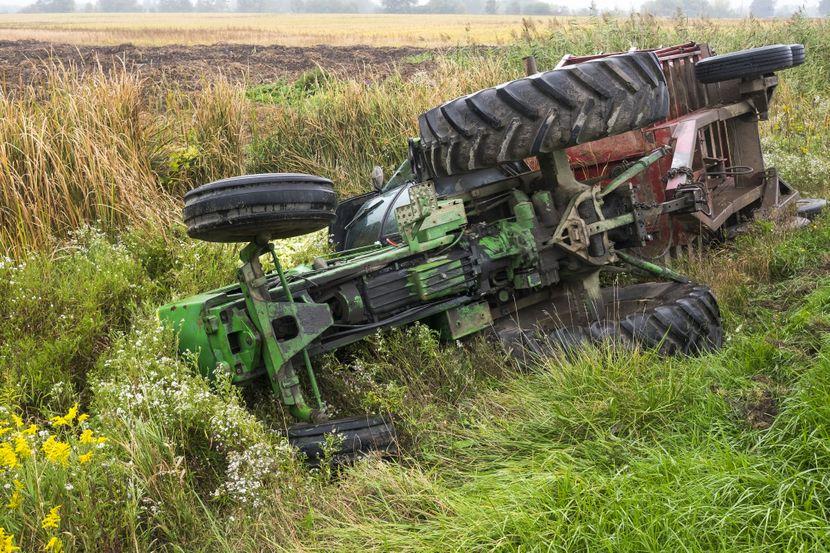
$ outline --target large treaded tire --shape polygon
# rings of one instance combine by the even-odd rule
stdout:
[[[566,350],[571,350],[584,344],[609,341],[629,345],[636,345],[649,349],[655,349],[662,355],[692,355],[719,349],[723,342],[723,331],[719,307],[711,290],[705,285],[673,283],[647,283],[624,287],[612,292],[618,303],[612,309],[620,314],[617,318],[610,317],[605,320],[584,324],[562,326],[541,337],[538,331],[512,331],[500,336],[504,344],[513,347],[517,345],[541,352],[548,346]]]
[[[719,82],[768,74],[794,65],[794,45],[787,45],[777,44],[734,52],[705,58],[697,62],[695,66],[695,76],[700,82],[709,84]],[[803,60],[803,46],[802,48],[802,62]]]
[[[355,457],[367,452],[376,451],[383,453],[395,453],[397,446],[396,432],[393,425],[383,417],[356,416],[317,424],[305,424],[292,426],[288,431],[289,442],[303,454],[308,462],[315,464],[322,460],[327,439],[331,434],[341,439],[337,451],[329,452],[335,460]]]
[[[186,193],[183,217],[189,237],[212,242],[249,242],[261,237],[268,239],[278,239],[299,236],[327,227],[334,219],[337,200],[331,181],[321,177],[303,174],[274,173],[249,175],[225,179],[201,186]]]
[[[421,143],[428,162],[438,175],[449,175],[472,171],[565,148],[643,127],[667,117],[669,101],[665,77],[656,56],[649,52],[635,52],[592,60],[512,81],[453,100],[422,114],[419,119]]]

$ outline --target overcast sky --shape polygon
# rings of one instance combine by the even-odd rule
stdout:
[[[600,10],[607,10],[618,9],[624,11],[635,9],[642,4],[643,0],[596,0],[596,4]],[[555,4],[564,5],[573,10],[577,10],[590,5],[590,0],[545,0],[550,3]],[[35,0],[0,0],[0,7],[5,6],[14,6],[21,7],[32,3]],[[729,4],[743,12],[747,11],[751,0],[733,0]],[[793,7],[804,4],[811,6],[817,3],[817,1],[800,2],[797,0],[779,0],[776,4],[783,5],[792,5]],[[77,5],[85,3],[80,0],[76,0]]]

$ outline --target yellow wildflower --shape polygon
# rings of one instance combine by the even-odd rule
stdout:
[[[15,468],[18,464],[18,460],[12,447],[10,443],[4,441],[0,446],[0,465],[9,468]]]
[[[57,537],[53,536],[44,548],[44,552],[45,551],[52,553],[61,553],[63,550],[63,544],[61,540]]]
[[[58,528],[61,521],[61,516],[60,518],[59,511],[62,505],[59,505],[52,508],[43,520],[41,524],[43,529]]]
[[[48,460],[55,463],[59,463],[65,466],[68,464],[69,455],[71,450],[68,443],[56,440],[54,436],[51,436],[43,443],[42,448]]]
[[[79,437],[80,443],[89,445],[96,444],[102,444],[106,442],[107,438],[102,436],[96,437],[93,434],[92,430],[86,429],[82,431]]]
[[[12,553],[19,550],[20,548],[14,545],[14,535],[6,532],[4,528],[0,527],[0,553]]]
[[[21,490],[24,488],[23,483],[16,479],[13,482],[15,489],[7,505],[9,509],[15,509],[19,507],[22,503],[22,499]]]
[[[54,426],[68,426],[72,424],[77,415],[78,409],[78,403],[75,403],[69,410],[66,415],[62,416],[56,416],[51,418],[50,421]]]
[[[78,460],[80,464],[84,464],[90,461],[93,454],[93,453],[94,452],[90,451],[84,454],[83,454],[78,457]]]
[[[10,431],[11,431],[11,427],[10,427],[2,426],[4,427],[0,427],[0,437],[1,437]]]
[[[48,420],[55,426],[70,426],[75,419],[78,414],[78,403],[69,408],[65,415],[61,416],[60,415],[53,417]]]
[[[26,429],[21,431],[21,434],[28,435],[34,435],[38,430],[38,426],[35,424],[30,424]]]
[[[31,449],[26,439],[23,435],[18,434],[14,440],[15,445],[14,449],[15,453],[16,453],[22,457],[29,457],[31,454]]]
[[[17,414],[13,414],[11,415],[16,427],[19,428],[23,426],[24,422],[22,418],[18,415]]]
[[[89,417],[89,415],[85,413],[79,415],[77,420],[79,424],[85,422]]]
[[[95,443],[95,439],[94,439],[92,430],[86,429],[81,433],[80,438],[80,443],[85,444],[91,444]]]

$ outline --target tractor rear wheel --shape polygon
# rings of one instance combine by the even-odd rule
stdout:
[[[419,119],[421,143],[429,164],[438,175],[451,175],[486,168],[565,148],[643,127],[667,117],[669,103],[668,92],[664,74],[655,55],[649,52],[635,52],[596,59],[512,81],[447,102],[422,114]]]
[[[517,319],[523,322],[521,328],[508,323],[497,329],[501,342],[509,348],[517,350],[522,348],[540,353],[551,347],[568,350],[590,343],[611,342],[657,349],[663,355],[692,355],[719,349],[723,342],[723,330],[718,304],[711,290],[704,285],[669,282],[637,284],[620,288],[605,288],[603,292],[606,308],[605,319],[586,323],[584,309],[575,308],[566,302],[562,309],[551,306],[544,310],[539,309],[529,312],[519,312]]]
[[[295,237],[319,230],[329,225],[335,218],[336,197],[331,180],[312,175],[275,173],[248,175],[225,179],[201,186],[186,193],[183,215],[189,237],[212,242],[249,242],[258,238],[275,239]]]
[[[392,423],[382,417],[357,416],[316,424],[301,424],[293,426],[288,430],[289,442],[301,452],[311,464],[318,464],[327,454],[335,460],[349,459],[370,451],[378,451],[382,453],[395,453],[397,445],[396,432]],[[333,451],[325,451],[329,440],[334,446]]]
[[[778,44],[738,51],[702,59],[695,64],[695,76],[700,82],[708,84],[742,78],[754,77],[772,73],[778,70],[789,68],[794,65],[794,55],[803,62],[804,58],[803,46],[799,53],[796,47],[801,45],[786,45]]]

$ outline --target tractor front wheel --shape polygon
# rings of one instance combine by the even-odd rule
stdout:
[[[261,237],[267,240],[296,237],[325,228],[334,220],[337,201],[331,180],[320,177],[303,174],[276,173],[248,175],[225,179],[201,186],[186,193],[183,217],[189,237],[212,242],[251,242]]]
[[[778,70],[789,68],[804,62],[805,58],[803,46],[798,44],[788,45],[778,44],[738,51],[702,59],[695,64],[695,76],[700,82],[708,84],[742,78],[747,78],[770,74]]]

